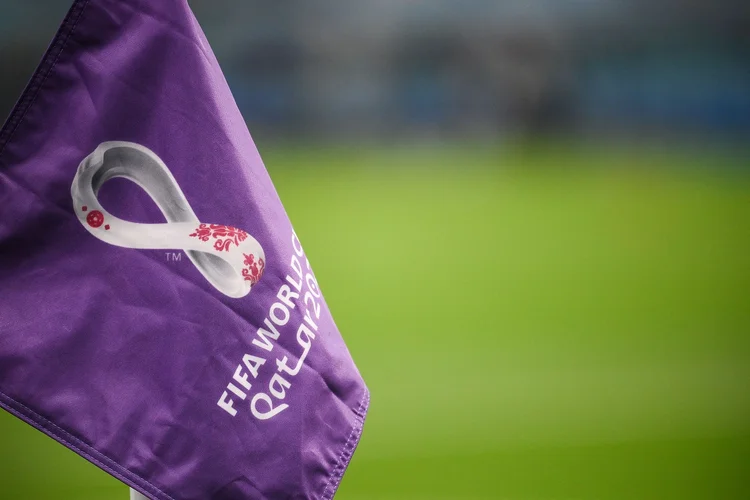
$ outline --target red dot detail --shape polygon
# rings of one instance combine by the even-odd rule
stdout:
[[[97,228],[102,225],[104,221],[103,213],[97,210],[93,210],[88,214],[86,219],[88,224],[92,227]]]
[[[109,230],[110,229],[110,225],[108,224],[104,226],[105,230]]]
[[[82,206],[82,211],[86,212],[88,209],[88,207],[86,206]]]

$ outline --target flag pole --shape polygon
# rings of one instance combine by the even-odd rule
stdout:
[[[130,500],[148,500],[146,497],[131,488],[130,491]]]

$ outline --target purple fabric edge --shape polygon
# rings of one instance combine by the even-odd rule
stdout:
[[[0,158],[13,137],[18,127],[22,122],[27,112],[33,105],[44,83],[56,64],[59,57],[76,27],[89,0],[74,0],[56,33],[29,81],[5,122],[0,130]]]
[[[0,391],[0,407],[35,428],[130,487],[155,500],[175,500],[174,498],[73,435],[18,401]],[[0,159],[29,110],[33,105],[43,85],[54,68],[83,14],[89,0],[74,0],[50,44],[21,95],[0,130]],[[365,393],[357,409],[352,409],[356,416],[354,426],[338,457],[337,462],[329,476],[320,500],[331,500],[337,491],[361,438],[370,402],[370,392],[365,388]]]
[[[0,391],[0,407],[48,436],[101,469],[147,497],[157,500],[176,500],[160,489],[84,442],[70,433],[16,400]],[[370,391],[366,390],[364,396],[357,409],[353,410],[356,416],[354,426],[338,457],[337,462],[327,480],[326,485],[322,493],[321,500],[332,500],[337,491],[359,443],[361,438],[370,402]]]
[[[150,498],[158,500],[176,500],[165,493],[136,474],[130,471],[73,435],[19,402],[0,391],[0,407],[40,431],[101,469]]]
[[[354,412],[356,416],[355,424],[337,460],[337,463],[329,476],[324,489],[322,493],[321,500],[332,500],[338,489],[345,473],[357,448],[361,438],[370,403],[370,391],[365,387],[365,393],[358,408]]]

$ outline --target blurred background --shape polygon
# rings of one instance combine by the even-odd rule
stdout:
[[[339,499],[750,499],[750,3],[743,0],[481,0],[410,2],[391,0],[195,0],[190,2],[214,49],[282,199],[313,263],[331,309],[373,396],[362,442],[338,492]],[[6,413],[0,415],[0,499],[127,499],[127,487]],[[0,0],[0,115],[7,116],[68,7],[68,0]]]

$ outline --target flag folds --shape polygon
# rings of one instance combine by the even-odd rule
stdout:
[[[0,133],[0,405],[148,497],[158,499],[332,498],[359,441],[370,395],[332,319],[305,250],[290,223],[206,39],[185,0],[76,0],[34,75]]]

